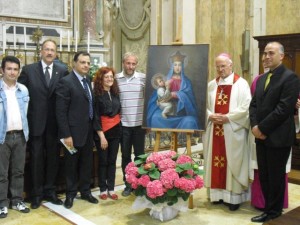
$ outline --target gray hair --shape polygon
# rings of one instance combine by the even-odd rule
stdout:
[[[281,43],[276,41],[271,41],[273,42],[268,42],[267,45],[272,44],[277,44],[279,47],[279,52],[282,54],[284,54],[284,47]]]
[[[123,56],[122,62],[124,62],[127,58],[131,56],[135,57],[136,61],[137,64],[138,62],[138,58],[136,54],[132,52],[126,52]]]

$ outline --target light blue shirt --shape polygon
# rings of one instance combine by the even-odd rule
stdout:
[[[20,111],[22,123],[22,127],[24,135],[26,141],[28,141],[29,133],[28,123],[27,118],[27,113],[29,101],[29,95],[28,90],[23,84],[17,83],[16,86],[16,96],[18,103]],[[6,116],[7,110],[7,99],[5,94],[4,87],[3,88],[4,83],[3,79],[0,79],[0,144],[3,144],[5,140],[7,128],[7,114]]]

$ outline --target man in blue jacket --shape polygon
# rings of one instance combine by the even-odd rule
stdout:
[[[20,62],[15,56],[6,56],[2,61],[3,76],[0,80],[0,218],[4,218],[7,216],[9,204],[14,209],[23,213],[27,213],[30,211],[23,201],[22,194],[23,194],[25,157],[26,153],[26,143],[28,139],[29,132],[27,118],[27,112],[29,100],[29,96],[27,88],[23,85],[16,82],[20,72]],[[11,195],[10,201],[8,198],[8,189]]]

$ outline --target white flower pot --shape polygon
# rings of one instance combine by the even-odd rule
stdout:
[[[153,207],[150,212],[150,216],[151,216],[156,219],[161,221],[165,221],[170,220],[176,217],[177,216],[179,211],[171,206],[165,206],[160,209],[157,209],[157,207]]]

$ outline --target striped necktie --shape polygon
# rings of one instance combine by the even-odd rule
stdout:
[[[82,80],[84,89],[88,98],[89,104],[89,115],[90,119],[93,119],[93,113],[92,98],[88,87],[86,78],[83,78]]]
[[[265,86],[264,90],[266,90],[268,85],[269,85],[270,79],[272,75],[272,73],[270,72],[267,77],[265,84]]]
[[[49,71],[50,67],[48,65],[45,70],[45,77],[47,85],[49,86],[50,80],[50,75]]]

